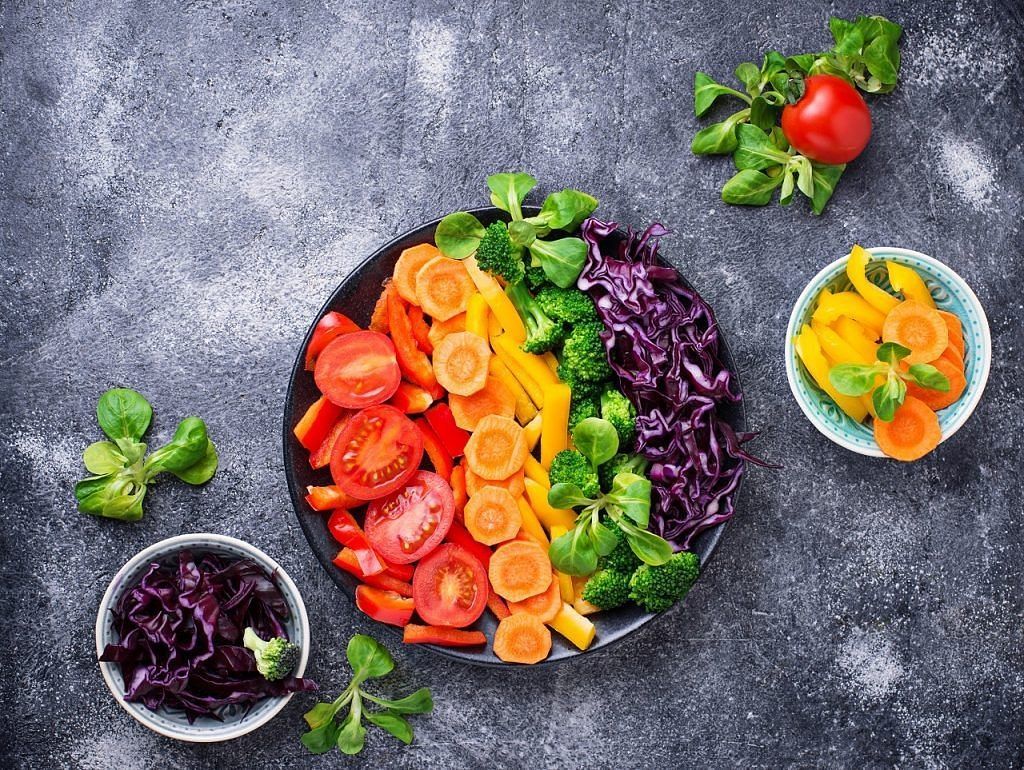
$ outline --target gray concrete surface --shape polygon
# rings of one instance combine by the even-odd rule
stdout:
[[[412,767],[1020,766],[1024,759],[1024,659],[1022,655],[1022,238],[1024,26],[1009,3],[640,2],[483,4],[367,2],[9,2],[0,13],[1,194],[0,505],[4,520],[0,561],[2,765],[29,768],[258,768],[343,765],[342,756],[308,757],[298,740],[306,697],[298,697],[272,724],[230,745],[192,746],[165,740],[137,725],[111,699],[97,670],[92,632],[95,608],[110,577],[136,550],[173,533],[207,530],[246,538],[279,559],[303,589],[315,631],[310,673],[330,691],[347,681],[342,648],[353,631],[373,631],[313,559],[288,502],[281,460],[280,419],[289,368],[305,329],[326,295],[365,254],[401,230],[458,207],[486,202],[482,178],[491,170],[529,169],[550,189],[569,184],[597,194],[603,216],[638,225],[659,219],[677,232],[664,251],[714,304],[741,364],[751,423],[765,432],[756,447],[786,470],[750,472],[736,524],[688,601],[616,648],[549,670],[482,670],[451,663],[423,650],[397,649],[396,689],[429,684],[438,704],[408,749],[373,733],[357,765]],[[830,444],[801,416],[785,385],[782,336],[789,310],[808,277],[855,242],[916,248],[946,261],[972,284],[989,313],[996,356],[986,396],[967,426],[929,458],[910,466],[856,457]],[[798,52],[826,45],[829,11],[851,16],[870,8],[905,24],[903,81],[895,94],[872,100],[875,134],[821,219],[800,203],[788,209],[730,209],[717,198],[730,162],[692,157],[691,80],[696,67],[721,77],[770,46]],[[130,526],[77,514],[71,496],[84,446],[99,437],[92,410],[102,390],[123,383],[145,392],[156,408],[156,440],[189,412],[205,416],[222,451],[222,471],[202,491],[162,482],[147,501],[145,520]]]

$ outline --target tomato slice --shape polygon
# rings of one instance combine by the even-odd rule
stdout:
[[[364,528],[371,545],[388,563],[405,564],[414,562],[429,553],[443,541],[454,519],[454,499],[450,486],[437,474],[426,471],[417,471],[403,489],[387,497],[376,500],[370,505],[365,518]]]
[[[426,623],[436,626],[463,627],[473,623],[482,613],[487,603],[488,593],[488,581],[486,572],[480,561],[464,548],[453,544],[444,544],[424,558],[417,567],[413,579],[413,597],[417,612]]]
[[[336,485],[344,492],[361,500],[370,500],[385,496],[402,487],[418,468],[423,454],[422,436],[414,423],[397,409],[386,405],[378,405],[361,410],[350,419],[335,443],[330,463],[331,475]]]
[[[401,372],[399,368],[394,345],[387,336],[374,331],[359,331],[346,334],[335,339],[327,345],[317,358],[314,371],[314,379],[317,386],[327,399],[336,405],[348,408],[359,408],[381,403],[392,397],[401,380]]]
[[[314,370],[316,358],[331,341],[341,335],[355,332],[360,330],[359,326],[346,316],[334,311],[329,311],[318,322],[306,351],[305,368],[310,371]]]

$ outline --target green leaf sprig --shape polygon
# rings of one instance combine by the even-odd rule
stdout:
[[[743,92],[719,83],[703,72],[694,73],[694,110],[697,117],[704,116],[721,97],[739,99],[745,106],[724,119],[700,130],[692,139],[691,150],[696,155],[732,154],[737,172],[723,187],[722,198],[727,204],[767,206],[778,189],[780,205],[790,205],[796,189],[808,198],[814,214],[822,214],[846,166],[821,164],[804,157],[791,148],[778,125],[786,102],[802,96],[803,78],[817,73],[840,76],[867,93],[888,93],[895,88],[900,64],[899,41],[903,28],[879,16],[862,16],[853,21],[833,17],[829,24],[835,45],[830,51],[785,57],[777,51],[768,51],[759,67],[753,62],[743,62],[734,70],[735,77],[743,86]]]
[[[83,451],[83,463],[92,475],[76,484],[75,494],[80,512],[127,521],[135,521],[142,517],[147,486],[160,472],[170,472],[190,485],[200,485],[210,480],[217,470],[218,457],[214,443],[208,438],[206,424],[198,417],[188,417],[180,422],[171,442],[146,456],[147,445],[141,441],[151,423],[153,411],[147,400],[135,390],[119,388],[109,390],[100,397],[97,406],[97,421],[109,440],[94,442]]]
[[[553,565],[559,571],[573,575],[589,575],[597,569],[599,558],[608,555],[619,543],[619,536],[602,519],[606,519],[619,528],[631,549],[642,562],[655,566],[663,564],[673,555],[672,547],[666,540],[648,531],[651,501],[651,484],[648,478],[626,471],[615,475],[609,492],[596,498],[588,498],[576,484],[556,483],[549,492],[548,501],[553,507],[565,509],[581,509],[572,530],[552,541],[548,552]],[[619,440],[614,427],[607,420],[591,417],[580,421],[572,431],[575,448],[588,459],[596,473],[599,466],[611,460],[618,452]]]
[[[532,265],[541,267],[551,282],[563,288],[574,286],[585,261],[587,249],[582,239],[575,237],[541,240],[555,230],[573,232],[594,210],[599,202],[593,197],[575,189],[566,189],[548,194],[537,216],[523,217],[522,206],[525,196],[537,185],[537,180],[527,173],[498,173],[487,177],[492,205],[510,214],[509,236],[514,245],[529,250]],[[474,253],[484,235],[485,228],[475,216],[467,212],[456,212],[445,217],[436,227],[435,242],[442,254],[454,259],[465,259]]]
[[[319,703],[303,715],[310,729],[300,737],[303,744],[313,754],[325,753],[335,746],[342,752],[349,755],[357,754],[363,749],[366,732],[363,719],[379,727],[407,745],[413,741],[413,729],[404,715],[428,713],[434,708],[429,688],[422,688],[402,698],[389,700],[369,694],[360,686],[368,679],[381,678],[394,669],[394,661],[388,650],[371,637],[356,633],[348,643],[346,654],[354,676],[344,691],[334,701]],[[340,721],[336,718],[346,706],[348,713]],[[369,704],[382,707],[378,710],[370,710]]]
[[[838,364],[829,370],[830,383],[842,394],[852,396],[862,396],[870,391],[877,418],[888,423],[893,419],[896,409],[904,402],[906,394],[906,382],[914,382],[921,387],[947,393],[951,386],[948,378],[933,365],[920,363],[911,365],[904,371],[899,365],[900,361],[910,355],[911,350],[894,342],[886,342],[879,346],[877,353],[877,363],[868,365],[862,364]]]

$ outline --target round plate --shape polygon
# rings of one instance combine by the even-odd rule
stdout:
[[[439,219],[422,225],[396,238],[368,257],[341,283],[314,319],[297,354],[285,402],[283,433],[285,468],[291,497],[299,523],[316,556],[338,586],[352,599],[358,582],[355,577],[331,564],[340,547],[327,532],[323,514],[313,511],[304,500],[307,485],[327,485],[332,483],[328,469],[312,470],[308,461],[308,453],[293,436],[292,429],[310,405],[320,396],[311,373],[304,370],[304,352],[310,340],[317,321],[328,311],[342,312],[362,327],[367,325],[384,281],[391,276],[395,262],[403,250],[420,243],[432,242]],[[599,649],[628,635],[653,618],[653,614],[631,604],[619,609],[600,613],[595,619],[598,634],[588,651]],[[437,653],[479,665],[508,665],[496,657],[488,644],[486,648],[455,648],[425,645]],[[700,534],[694,541],[694,549],[700,556],[703,566],[710,557],[728,523],[722,523]],[[578,656],[582,652],[554,633],[551,652],[543,663],[550,663]],[[745,413],[741,402],[721,408],[720,413],[739,433],[746,430]],[[486,225],[504,216],[504,212],[491,207],[469,210]],[[482,630],[491,640],[497,624],[492,614],[486,610],[473,627]],[[724,365],[736,373],[735,363],[720,331],[720,357]],[[539,210],[535,207],[524,206],[524,211],[531,216]],[[393,633],[401,635],[401,629],[379,624]],[[737,389],[743,393],[737,374]]]

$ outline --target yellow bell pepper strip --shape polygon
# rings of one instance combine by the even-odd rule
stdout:
[[[858,294],[854,292],[841,292],[837,293],[823,292],[812,318],[830,326],[841,314],[850,317],[867,327],[870,331],[880,335],[886,315],[871,305]]]
[[[840,337],[870,362],[875,360],[879,345],[867,330],[859,323],[845,316],[840,316],[832,326]]]
[[[518,350],[518,346],[503,333],[491,336],[491,346],[496,356],[520,384],[536,407],[542,410],[544,403],[543,390],[541,385],[522,367],[522,363],[515,356],[511,354],[509,350]]]
[[[912,268],[887,260],[886,265],[888,272],[890,284],[894,290],[902,293],[905,299],[915,301],[931,308],[937,307],[924,281],[918,273]]]
[[[544,487],[550,489],[550,480],[546,469],[532,455],[528,455],[524,465],[525,476],[532,479]]]
[[[874,362],[874,357],[868,357],[864,356],[848,343],[835,331],[831,328],[823,325],[813,320],[811,326],[831,366],[844,363],[869,364]],[[873,418],[877,417],[870,393],[858,397],[864,406]],[[882,384],[882,378],[880,374],[876,381],[876,385]]]
[[[575,597],[573,604],[573,608],[580,614],[585,616],[593,614],[601,611],[599,607],[588,602],[582,598],[582,593],[589,576],[573,576],[572,580]]]
[[[541,455],[540,462],[545,470],[549,469],[554,456],[559,452],[567,448],[568,428],[568,419],[570,406],[571,392],[569,386],[563,383],[544,385],[544,399],[545,407],[542,412]]]
[[[847,261],[846,270],[847,275],[856,290],[866,302],[885,315],[900,303],[898,299],[870,281],[866,274],[866,268],[871,259],[871,255],[864,249],[858,245],[854,245]]]
[[[558,581],[560,594],[563,601],[571,605],[575,600],[575,592],[571,575],[554,570],[554,573]],[[551,528],[551,539],[553,540],[567,533],[568,529],[563,526],[555,526]]]
[[[569,529],[575,524],[576,514],[570,510],[553,508],[548,502],[547,496],[549,490],[532,478],[526,477],[524,481],[527,497],[534,512],[550,533],[552,526],[560,525]]]
[[[473,333],[488,340],[488,317],[489,311],[487,303],[482,294],[476,293],[469,297],[466,318],[466,331]]]
[[[554,619],[547,625],[564,637],[581,650],[585,650],[589,647],[596,635],[596,629],[593,623],[564,601],[562,607]]]
[[[549,351],[542,354],[541,357],[550,370],[557,376],[557,370],[559,363],[558,358],[551,352]]]
[[[829,381],[829,364],[822,352],[818,339],[811,327],[805,324],[794,340],[794,344],[798,355],[812,377],[821,389],[827,393],[844,412],[857,422],[862,422],[867,415],[868,411],[859,399],[839,393]]]
[[[522,522],[522,528],[528,535],[546,548],[551,544],[536,514],[528,502],[523,496],[518,496],[517,503],[520,511]]]
[[[496,356],[492,356],[488,363],[489,373],[503,383],[515,397],[515,411],[516,419],[524,426],[528,425],[539,416],[537,408],[520,382],[500,359]],[[539,426],[536,433],[539,439]]]
[[[518,363],[531,379],[539,385],[558,384],[560,381],[556,373],[552,372],[545,362],[540,356],[524,352],[506,333],[495,339],[505,348],[506,354]]]
[[[517,311],[496,280],[489,274],[481,270],[477,264],[475,257],[467,257],[463,262],[471,278],[485,300],[494,316],[504,329],[518,345],[523,343],[526,338],[526,329]]]
[[[542,428],[542,414],[539,412],[524,425],[524,433],[527,443],[529,451],[533,452],[539,442]]]

